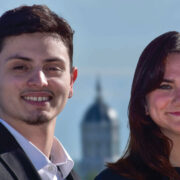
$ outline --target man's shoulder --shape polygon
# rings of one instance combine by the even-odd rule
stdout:
[[[102,171],[99,175],[96,176],[95,180],[111,180],[109,179],[116,180],[130,180],[120,175],[115,171],[109,168],[106,168],[106,169]]]

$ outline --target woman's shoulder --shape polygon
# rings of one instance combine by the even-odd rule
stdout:
[[[100,174],[96,176],[95,180],[111,180],[109,179],[114,180],[131,180],[120,175],[115,171],[109,168],[108,168],[104,170],[100,173]]]

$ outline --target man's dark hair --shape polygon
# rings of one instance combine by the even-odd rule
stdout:
[[[56,14],[50,10],[47,6],[43,5],[34,5],[30,6],[21,6],[17,8],[8,11],[3,14],[0,18],[0,51],[2,50],[5,38],[12,36],[20,35],[24,33],[33,33],[37,32],[44,33],[58,34],[65,45],[67,47],[70,59],[71,66],[72,66],[73,48],[73,34],[74,32],[66,21],[66,20]]]

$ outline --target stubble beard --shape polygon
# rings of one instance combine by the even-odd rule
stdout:
[[[52,120],[45,115],[41,114],[37,115],[35,116],[37,117],[30,117],[21,119],[21,121],[25,122],[26,124],[33,125],[41,125],[47,123],[51,121]]]

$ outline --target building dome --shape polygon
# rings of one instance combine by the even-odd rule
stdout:
[[[98,80],[97,82],[96,88],[97,94],[95,101],[89,108],[86,112],[84,117],[84,121],[87,122],[98,122],[102,121],[111,122],[113,120],[117,119],[117,116],[116,111],[114,111],[111,107],[110,109],[104,101],[102,97],[101,90],[100,82]]]
[[[101,88],[100,83],[101,82],[97,81],[96,88],[97,94],[94,102],[87,110],[81,124],[81,129],[82,151],[82,156],[81,169],[83,169],[82,174],[85,180],[86,179],[87,179],[89,173],[97,174],[97,173],[103,169],[104,169],[104,164],[107,162],[115,162],[119,157],[119,128],[118,119],[115,111],[111,108],[105,103],[101,93]]]

